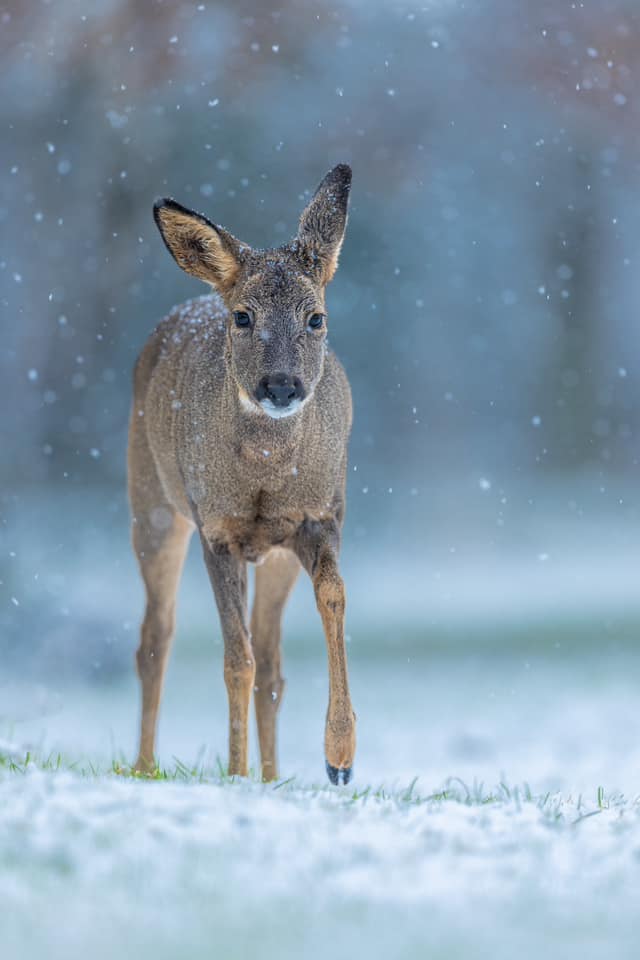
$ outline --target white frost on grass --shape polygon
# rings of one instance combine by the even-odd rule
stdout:
[[[548,957],[604,956],[594,951],[604,936],[613,957],[631,957],[637,898],[640,893],[640,807],[638,802],[601,796],[532,798],[524,791],[499,788],[492,795],[451,782],[445,796],[419,797],[412,791],[354,797],[351,791],[284,784],[278,787],[248,782],[148,782],[107,775],[84,777],[67,771],[51,772],[28,768],[26,773],[0,772],[0,896],[5,958],[82,956],[90,946],[91,956],[244,957],[257,948],[259,957],[469,957],[531,955],[544,947]]]
[[[18,771],[9,756],[0,767],[0,956],[5,960],[93,958],[264,960],[378,960],[487,960],[543,958],[547,960],[636,960],[640,871],[640,734],[637,705],[638,654],[607,649],[599,653],[563,656],[555,648],[546,656],[523,654],[350,658],[359,739],[353,784],[341,789],[324,787],[322,743],[328,681],[325,658],[285,658],[287,685],[281,716],[280,770],[297,779],[276,789],[253,782],[228,783],[211,777],[154,782],[91,773],[91,764],[108,771],[111,757],[134,758],[139,692],[134,675],[112,685],[42,686],[7,677],[0,685],[0,730],[15,757],[28,749],[63,769]],[[158,751],[162,765],[173,770],[176,755],[216,770],[215,756],[225,752],[227,712],[220,650],[212,649],[209,657],[172,661],[163,704]],[[531,791],[479,788],[501,781],[531,784]],[[68,768],[75,759],[90,774],[82,777]],[[257,763],[255,730],[251,729],[251,764]],[[385,795],[365,790],[384,781]],[[407,785],[417,773],[420,778],[408,797]],[[447,797],[434,796],[445,784]]]

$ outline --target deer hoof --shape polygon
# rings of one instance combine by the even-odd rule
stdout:
[[[332,784],[337,785],[341,783],[345,785],[350,782],[352,775],[352,767],[337,768],[326,761],[326,769],[329,780]]]

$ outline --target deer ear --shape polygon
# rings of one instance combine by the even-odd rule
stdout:
[[[236,282],[242,260],[242,245],[230,234],[222,228],[213,224],[203,216],[182,206],[172,199],[164,198],[154,203],[154,218],[166,246],[180,267],[188,273],[214,286],[223,294],[229,291]]]
[[[336,270],[346,227],[348,204],[352,173],[348,164],[339,164],[328,173],[318,187],[313,197],[301,216],[298,234],[298,245],[299,255],[308,269],[319,274],[325,284],[331,280]]]

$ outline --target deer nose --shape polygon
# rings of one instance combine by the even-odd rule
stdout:
[[[295,399],[302,399],[304,395],[302,384],[298,377],[292,377],[283,373],[278,373],[262,378],[257,391],[259,400],[268,399],[277,407],[288,407]]]

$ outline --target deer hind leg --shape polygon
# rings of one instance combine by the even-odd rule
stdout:
[[[300,563],[295,554],[283,549],[274,549],[256,570],[255,596],[251,619],[251,636],[256,665],[254,699],[261,758],[262,781],[270,781],[278,778],[276,739],[276,722],[285,683],[281,673],[281,620],[284,607],[300,570]]]
[[[136,658],[142,696],[139,750],[134,769],[140,772],[151,772],[155,766],[154,754],[158,713],[166,667],[174,631],[176,594],[189,541],[194,528],[192,523],[176,511],[166,500],[149,451],[141,440],[130,447],[129,472],[130,495],[132,510],[132,537],[134,549],[146,590],[146,606]]]
[[[204,557],[217,604],[224,641],[224,677],[228,695],[229,713],[229,752],[228,775],[248,776],[248,716],[250,700],[255,678],[255,664],[247,620],[247,584],[246,563],[232,554],[224,542],[210,540],[201,532]]]

